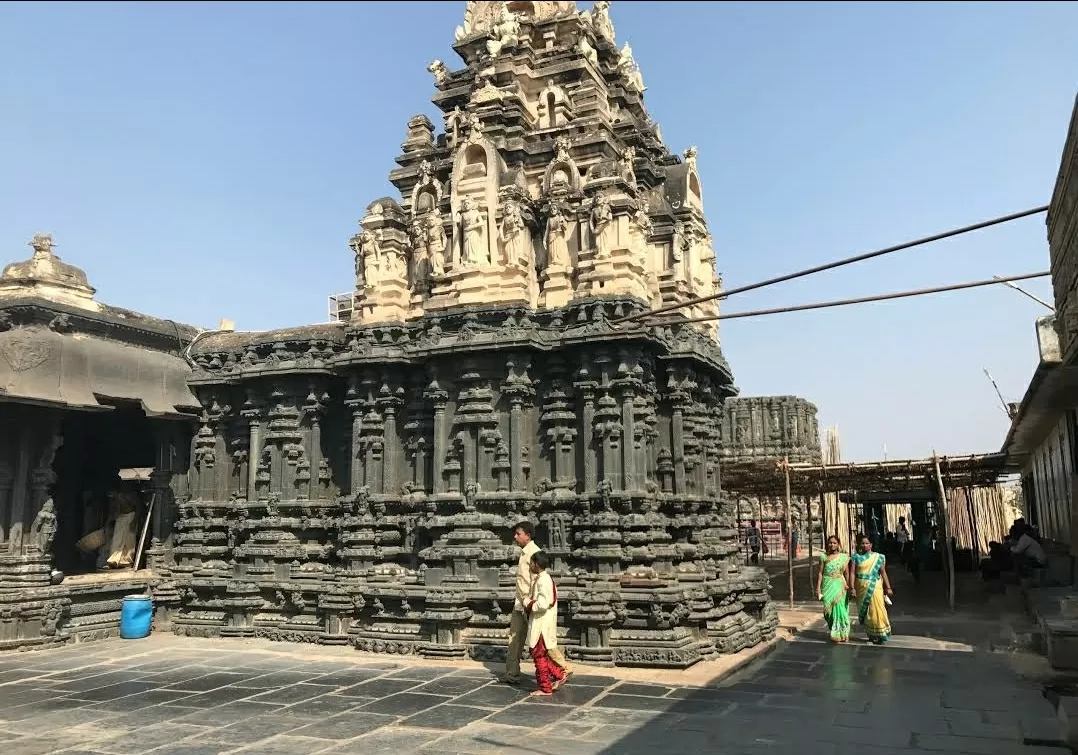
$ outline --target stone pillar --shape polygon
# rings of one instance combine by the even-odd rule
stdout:
[[[640,489],[642,486],[637,479],[636,472],[636,436],[634,410],[635,392],[630,388],[622,391],[622,489],[630,491]]]
[[[433,453],[432,466],[433,482],[432,489],[435,494],[446,493],[446,479],[443,468],[448,452],[448,431],[445,414],[448,394],[438,382],[436,374],[432,373],[430,382],[425,393],[426,399],[431,402],[433,409]]]

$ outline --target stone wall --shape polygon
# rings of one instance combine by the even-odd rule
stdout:
[[[719,652],[734,652],[773,635],[776,623],[764,571],[739,564],[732,506],[718,501],[718,430],[722,399],[732,391],[729,372],[714,341],[690,326],[617,331],[607,323],[634,303],[604,298],[552,311],[469,309],[399,325],[346,329],[314,326],[278,334],[209,336],[196,345],[194,386],[206,408],[194,445],[189,499],[180,501],[170,574],[183,603],[171,619],[176,632],[197,636],[254,636],[432,657],[503,658],[518,550],[511,543],[512,527],[523,518],[536,523],[538,543],[553,556],[560,597],[560,622],[569,656],[597,663],[683,667]]]

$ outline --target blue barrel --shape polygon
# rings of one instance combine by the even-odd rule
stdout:
[[[139,639],[147,637],[150,633],[152,624],[153,611],[152,598],[147,595],[131,595],[124,597],[121,612],[120,633],[123,639]]]

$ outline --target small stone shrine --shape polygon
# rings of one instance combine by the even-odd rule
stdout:
[[[538,543],[551,554],[561,597],[560,630],[569,657],[598,664],[685,667],[719,653],[731,653],[773,637],[777,622],[763,571],[740,562],[731,505],[719,500],[722,401],[736,391],[713,324],[679,323],[679,319],[716,313],[717,303],[693,306],[662,325],[612,324],[620,316],[714,292],[718,282],[694,148],[672,155],[643,103],[644,82],[629,43],[617,44],[607,1],[583,13],[571,2],[469,2],[454,45],[464,65],[455,70],[437,59],[429,66],[444,124],[413,116],[390,179],[401,195],[371,202],[350,245],[355,257],[355,305],[351,323],[301,327],[279,332],[213,334],[198,340],[191,352],[196,368],[190,382],[204,408],[193,446],[189,498],[180,501],[168,575],[182,599],[171,620],[176,632],[194,636],[239,636],[346,645],[377,652],[488,659],[504,657],[517,554],[510,532],[519,519],[536,522]]]

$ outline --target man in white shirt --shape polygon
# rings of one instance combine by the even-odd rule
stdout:
[[[531,556],[542,549],[533,540],[533,525],[527,521],[522,521],[516,525],[514,532],[514,542],[523,550],[518,561],[516,579],[516,593],[510,622],[504,683],[516,685],[520,683],[520,660],[528,631],[528,619],[526,612],[536,575],[531,572]],[[564,671],[563,685],[573,672],[573,667],[566,659],[560,647],[548,647],[548,654],[551,660]]]
[[[900,563],[907,563],[910,558],[911,545],[912,547],[910,532],[906,523],[905,517],[899,517],[896,535],[896,539],[899,546]]]
[[[1042,545],[1030,535],[1030,527],[1026,527],[1018,538],[1011,545],[1011,553],[1019,570],[1033,568],[1045,568],[1047,561],[1046,555]]]

